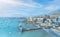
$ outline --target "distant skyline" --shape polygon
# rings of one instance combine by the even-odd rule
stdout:
[[[53,11],[60,10],[60,0],[0,0],[0,17],[15,17],[28,16],[33,16],[45,14],[52,13]]]

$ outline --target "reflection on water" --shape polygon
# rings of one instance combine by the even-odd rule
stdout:
[[[40,29],[41,30],[30,31],[22,32],[24,33],[20,32],[20,31],[18,27],[19,25],[19,23],[21,24],[26,27],[26,25],[23,23],[22,22],[18,22],[18,20],[22,20],[23,18],[18,19],[20,18],[0,18],[0,37],[53,37],[53,36],[49,34],[45,31]],[[24,24],[25,25],[23,25],[23,24]],[[27,26],[27,27],[28,27],[29,26]],[[31,27],[31,26],[30,25],[30,27]]]

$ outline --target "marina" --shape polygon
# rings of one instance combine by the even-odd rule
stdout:
[[[24,22],[27,24],[31,24],[29,23],[34,24],[36,25],[33,25],[37,27],[35,28],[25,28],[21,26],[19,26],[19,28],[22,32],[25,31],[37,30],[45,28],[45,29],[49,29],[53,28],[54,29],[60,27],[60,22],[58,22],[59,19],[58,18],[50,19],[52,18],[48,15],[45,16],[41,17],[43,16],[37,17],[29,17],[24,20]],[[52,21],[55,19],[57,22]],[[51,24],[52,24],[52,25],[51,26]]]

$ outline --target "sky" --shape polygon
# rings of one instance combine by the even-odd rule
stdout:
[[[54,12],[52,11],[60,10],[60,0],[0,0],[0,17],[16,17],[29,16],[34,16],[46,14]]]

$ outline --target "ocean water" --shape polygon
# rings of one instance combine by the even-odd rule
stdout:
[[[21,21],[25,19],[24,18],[20,18],[12,17],[0,17],[0,37],[55,37],[53,36],[42,29],[38,30],[29,31],[21,32],[19,29],[19,25],[20,23],[23,27],[27,28],[25,27],[33,27],[33,25],[28,25]]]

